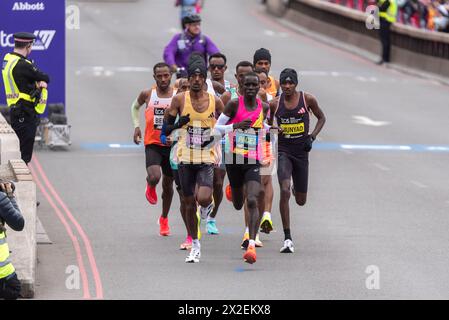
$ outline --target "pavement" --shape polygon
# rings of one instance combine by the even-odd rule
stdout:
[[[38,246],[37,299],[291,299],[449,299],[448,250],[449,172],[447,168],[449,141],[447,133],[449,86],[375,65],[367,59],[322,43],[286,27],[267,15],[257,0],[207,1],[203,14],[203,29],[228,57],[228,79],[233,80],[234,66],[241,60],[252,60],[253,52],[260,47],[268,47],[273,54],[272,73],[277,76],[284,67],[295,67],[300,73],[300,88],[315,95],[328,120],[311,154],[308,204],[299,208],[291,201],[291,229],[296,252],[290,255],[278,253],[284,238],[278,209],[279,197],[277,178],[273,176],[275,191],[273,217],[276,232],[260,236],[265,246],[258,250],[258,262],[250,266],[243,262],[240,244],[244,229],[242,212],[237,212],[225,198],[217,216],[218,236],[203,235],[201,263],[185,264],[186,252],[177,249],[186,236],[179,212],[179,200],[175,194],[169,220],[173,236],[159,237],[157,223],[162,203],[150,207],[145,198],[145,163],[143,147],[132,147],[133,130],[129,106],[141,90],[152,85],[151,67],[162,59],[162,49],[179,27],[178,14],[171,1],[95,2],[69,1],[81,9],[81,29],[67,31],[67,106],[73,144],[68,150],[37,150],[32,169],[38,181],[39,217],[53,244]]]

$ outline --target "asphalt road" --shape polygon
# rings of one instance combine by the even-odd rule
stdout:
[[[141,90],[152,85],[151,67],[161,59],[163,48],[178,27],[178,13],[169,0],[150,1],[96,2],[71,1],[81,9],[81,30],[67,31],[67,109],[72,131],[73,146],[67,151],[38,150],[36,156],[56,192],[48,195],[59,210],[59,217],[43,192],[38,193],[41,203],[38,214],[54,244],[39,246],[37,299],[72,299],[89,298],[128,299],[449,299],[449,233],[449,173],[447,169],[449,138],[447,133],[449,88],[430,81],[399,73],[373,64],[356,56],[309,39],[276,23],[255,0],[208,1],[203,16],[203,29],[229,58],[227,78],[232,80],[234,67],[239,60],[251,60],[255,49],[269,47],[273,56],[273,72],[276,76],[285,67],[294,67],[300,72],[300,87],[316,96],[327,117],[327,122],[311,154],[308,204],[300,209],[291,202],[292,233],[296,251],[293,255],[279,254],[283,236],[278,207],[279,193],[276,176],[273,216],[276,232],[262,237],[265,247],[258,250],[258,261],[254,266],[243,263],[240,244],[243,233],[243,214],[234,210],[230,203],[224,200],[217,217],[220,236],[203,236],[201,263],[185,264],[186,252],[177,249],[186,236],[179,212],[179,200],[175,194],[170,216],[172,237],[159,237],[157,221],[162,205],[150,206],[145,199],[145,166],[143,148],[131,148],[133,129],[130,117],[130,104]],[[370,265],[379,271],[379,288],[369,290],[366,284]],[[119,144],[121,148],[111,148],[109,144]],[[81,285],[77,285],[78,267]],[[32,168],[39,172],[35,161]],[[37,179],[45,182],[41,173]]]

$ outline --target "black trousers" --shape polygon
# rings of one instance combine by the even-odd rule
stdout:
[[[11,126],[17,135],[19,140],[20,145],[21,157],[23,161],[27,164],[31,161],[33,150],[36,133],[37,127],[39,120],[36,116],[29,115],[25,114],[16,114],[12,112],[10,117],[11,119]]]
[[[390,50],[391,46],[390,33],[390,29],[391,23],[386,20],[382,18],[380,18],[380,26],[379,33],[380,39],[382,46],[382,60],[385,62],[390,62]]]
[[[3,278],[5,279],[0,279],[0,299],[11,300],[15,300],[20,297],[21,289],[21,284],[17,277],[15,273],[8,278],[9,279]]]

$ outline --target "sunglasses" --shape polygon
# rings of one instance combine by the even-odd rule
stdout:
[[[217,69],[222,70],[225,66],[224,64],[220,65],[211,64],[210,67],[213,71],[215,68],[219,68]]]

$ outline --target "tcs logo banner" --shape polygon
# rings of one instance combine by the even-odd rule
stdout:
[[[5,54],[14,50],[14,41],[13,34],[17,32],[32,32],[36,37],[32,52],[29,58],[35,61],[35,65],[41,70],[50,76],[48,103],[65,103],[65,31],[66,11],[65,0],[30,0],[26,1],[8,0],[0,0],[0,61],[2,61]],[[6,101],[3,81],[0,79],[0,104],[5,104]]]

